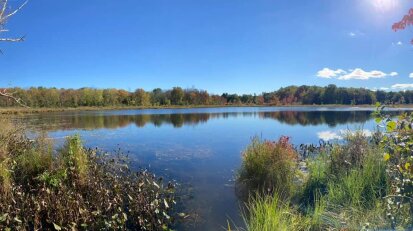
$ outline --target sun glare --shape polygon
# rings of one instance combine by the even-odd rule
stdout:
[[[371,3],[376,10],[383,12],[387,12],[396,9],[399,4],[399,0],[370,0],[371,2]]]

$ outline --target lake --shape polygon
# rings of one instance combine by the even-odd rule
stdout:
[[[241,153],[255,135],[267,139],[277,139],[283,135],[289,136],[294,144],[309,143],[317,144],[321,139],[327,141],[340,140],[346,130],[363,129],[368,136],[377,126],[371,116],[372,108],[292,107],[227,107],[224,108],[164,109],[97,111],[46,113],[20,116],[16,118],[35,130],[46,130],[59,146],[66,136],[77,133],[81,135],[87,147],[97,147],[106,151],[120,151],[128,153],[136,168],[147,168],[159,175],[171,179],[175,179],[183,190],[185,197],[182,201],[185,212],[193,215],[190,220],[176,228],[180,230],[219,230],[226,226],[227,221],[242,226],[242,219],[239,214],[242,203],[237,198],[234,183],[234,176],[241,165]]]

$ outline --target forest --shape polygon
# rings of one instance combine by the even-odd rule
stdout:
[[[370,105],[379,102],[383,104],[413,104],[413,91],[409,90],[396,92],[379,90],[375,91],[363,88],[352,88],[338,87],[333,84],[323,87],[302,85],[304,86],[292,86],[284,87],[272,92],[264,92],[261,94],[231,94],[225,93],[221,95],[208,93],[206,90],[201,90],[193,88],[184,89],[180,87],[175,87],[171,89],[165,90],[158,88],[151,91],[146,91],[140,88],[132,92],[120,89],[99,89],[93,88],[65,89],[38,87],[33,87],[25,89],[21,88],[14,88],[2,89],[12,93],[13,97],[19,98],[25,105],[35,108],[44,108],[87,107],[91,106],[100,107],[127,106],[147,107],[156,106],[174,106],[239,105],[352,105]],[[0,97],[0,107],[11,107],[18,106],[14,98],[8,97]]]

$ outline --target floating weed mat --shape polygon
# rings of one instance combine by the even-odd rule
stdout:
[[[20,134],[4,134],[0,130],[0,145],[1,149],[0,166],[0,230],[170,230],[174,223],[175,184],[165,182],[146,170],[132,171],[126,157],[120,154],[105,154],[95,150],[85,149],[79,136],[68,137],[62,149],[54,153],[50,142],[40,136],[32,142]]]

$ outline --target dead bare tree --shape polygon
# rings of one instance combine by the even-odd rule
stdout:
[[[0,42],[20,42],[24,40],[24,37],[15,38],[7,37],[6,37],[1,36],[9,30],[5,27],[8,20],[19,11],[26,5],[28,1],[26,1],[17,8],[14,10],[9,10],[8,5],[8,0],[0,0]],[[8,92],[7,88],[0,88],[0,96],[8,98],[15,101],[18,104],[24,107],[28,107],[22,100],[21,98],[14,96],[15,92],[12,93]],[[0,48],[0,53],[2,53],[1,49]]]
[[[26,1],[17,8],[18,9],[12,10],[10,11],[8,8],[8,0],[0,0],[0,38],[0,42],[20,42],[24,40],[24,37],[15,38],[3,37],[1,35],[4,33],[8,32],[8,29],[5,28],[5,26],[8,20],[19,11],[26,5],[28,1]]]

